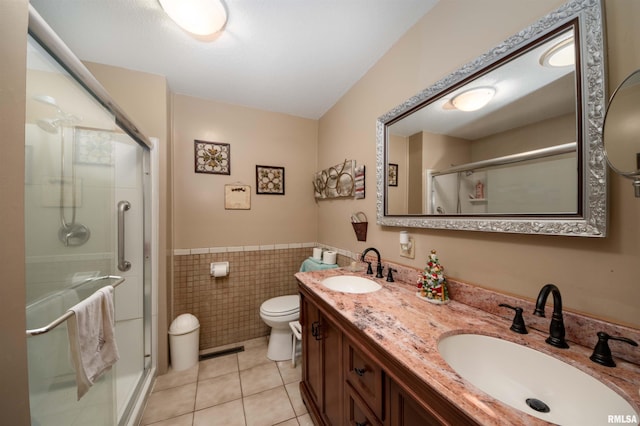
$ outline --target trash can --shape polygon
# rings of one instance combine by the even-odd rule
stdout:
[[[196,365],[198,361],[199,349],[199,331],[200,325],[198,320],[193,314],[181,314],[172,322],[169,329],[170,347],[171,364],[174,371],[179,371],[188,369]]]

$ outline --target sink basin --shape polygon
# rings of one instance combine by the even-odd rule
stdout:
[[[327,278],[322,281],[323,285],[331,290],[348,293],[355,293],[357,294],[374,292],[382,288],[380,284],[372,280],[362,277],[346,275],[341,275]]]
[[[629,416],[624,419],[639,419],[638,414],[626,400],[610,388],[593,377],[570,365],[536,350],[511,342],[488,336],[473,334],[459,334],[442,338],[438,344],[438,350],[446,362],[462,377],[486,393],[512,407],[549,422],[565,425],[607,424],[611,422],[611,416]]]

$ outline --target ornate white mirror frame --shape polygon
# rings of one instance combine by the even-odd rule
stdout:
[[[602,7],[601,0],[572,0],[497,46],[378,118],[376,125],[377,145],[377,224],[389,226],[510,233],[602,237],[606,236],[607,218],[607,165],[604,156],[602,132],[606,101],[605,56]],[[563,27],[569,25],[572,20],[576,22],[579,61],[576,65],[576,78],[578,82],[577,128],[578,178],[577,213],[561,214],[475,215],[471,214],[457,215],[420,214],[416,215],[388,215],[386,199],[388,186],[387,177],[389,126],[428,104],[459,88],[463,82],[467,82],[504,63],[512,56],[537,40],[541,39]]]

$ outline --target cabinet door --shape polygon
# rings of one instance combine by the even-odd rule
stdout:
[[[362,397],[358,393],[350,384],[346,383],[345,386],[345,420],[344,425],[361,426],[382,426],[382,424],[373,412],[369,409],[368,405],[364,402]]]
[[[342,335],[341,331],[321,314],[320,326],[321,328],[323,352],[322,350],[324,383],[323,384],[323,414],[328,424],[338,426],[342,424],[342,417],[343,391],[344,385],[342,371]]]
[[[344,371],[346,382],[353,387],[362,398],[378,419],[384,419],[383,402],[383,373],[381,367],[370,358],[359,350],[345,337],[344,340]]]
[[[343,390],[342,359],[342,333],[334,324],[323,315],[318,308],[303,295],[301,299],[301,315],[300,319],[303,332],[303,349],[302,386],[306,392],[310,403],[313,407],[307,407],[312,417],[322,424],[338,426],[342,424]]]
[[[300,319],[302,328],[302,355],[303,359],[302,376],[303,381],[315,407],[319,408],[323,406],[322,395],[322,339],[318,336],[320,321],[320,313],[316,306],[308,301],[304,296],[301,296],[301,315]]]
[[[394,426],[439,426],[447,423],[442,421],[430,413],[426,411],[402,390],[395,382],[388,380],[389,388],[389,425]]]

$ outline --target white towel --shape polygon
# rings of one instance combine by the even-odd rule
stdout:
[[[98,378],[105,372],[119,359],[114,330],[114,319],[113,286],[105,286],[70,309],[74,314],[67,321],[71,357],[76,373],[77,397],[79,401]]]

